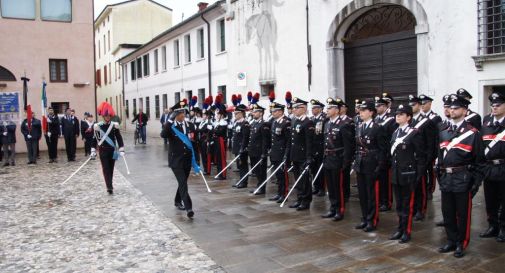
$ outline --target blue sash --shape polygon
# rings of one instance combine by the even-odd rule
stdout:
[[[115,144],[109,136],[105,136],[105,132],[99,127],[100,132],[102,137],[105,137],[105,140],[110,146],[115,148],[113,155],[113,159],[116,160],[119,158],[119,153],[117,152],[117,148]],[[110,124],[110,126],[113,126],[113,124]]]
[[[184,143],[187,148],[191,150],[192,156],[192,162],[191,162],[195,173],[197,173],[197,174],[201,172],[200,167],[197,163],[195,157],[195,153],[191,142],[189,138],[183,133],[176,128],[175,124],[174,123],[171,127],[172,130],[179,139]]]

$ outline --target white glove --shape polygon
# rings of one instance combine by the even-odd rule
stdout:
[[[51,137],[51,132],[48,132],[47,135],[49,137]]]
[[[32,137],[29,133],[27,136],[28,139],[31,139]]]
[[[124,148],[125,147],[121,147],[120,149],[119,147],[119,152],[120,156],[124,156],[125,155]]]
[[[92,159],[95,159],[97,155],[96,153],[96,149],[95,148],[91,148],[91,154],[90,155]]]
[[[3,132],[3,135],[6,136],[8,135],[8,132]]]
[[[213,126],[211,125],[207,125],[207,129],[210,130],[214,129],[213,128]]]
[[[48,124],[49,123],[52,123],[51,119],[47,119]]]

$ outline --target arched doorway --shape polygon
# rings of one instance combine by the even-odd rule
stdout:
[[[343,39],[344,47],[345,81],[345,97],[347,102],[352,102],[356,99],[370,99],[384,92],[388,92],[398,101],[406,100],[408,94],[417,93],[417,42],[415,31],[416,20],[410,11],[400,5],[386,5],[371,9],[356,19],[347,30]]]
[[[429,46],[428,37],[429,27],[426,12],[418,0],[353,0],[339,10],[329,27],[327,35],[328,73],[329,95],[346,98],[348,103],[353,104],[355,98],[370,98],[381,93],[385,89],[397,96],[396,89],[402,93],[420,92],[429,94]],[[387,53],[385,61],[389,65],[394,65],[394,59],[389,58],[389,53],[406,53],[401,51],[393,44],[386,44],[409,39],[403,42],[409,44],[411,52],[407,57],[415,59],[415,63],[410,61],[410,66],[416,66],[416,85],[397,89],[391,80],[388,67],[383,65],[383,60],[379,62],[376,58],[376,65],[380,70],[381,76],[374,86],[361,86],[362,89],[372,88],[368,93],[359,93],[359,90],[346,90],[353,87],[345,81],[352,80],[352,76],[345,73],[357,68],[358,64],[367,65],[367,63],[355,61],[352,65],[352,48],[356,51],[361,50],[364,55],[368,52],[366,46],[375,43],[384,45]],[[366,79],[370,80],[373,75],[364,71],[364,75],[358,75],[362,82],[354,82],[354,88],[367,84]],[[366,61],[372,61],[373,55],[366,57]],[[410,78],[413,79],[412,72],[415,70],[411,70]],[[387,89],[388,85],[396,90]],[[384,88],[382,81],[386,80]],[[384,51],[381,45],[380,52]],[[392,60],[392,64],[387,62]]]
[[[1,66],[0,67],[0,81],[16,81],[14,74],[7,69]]]

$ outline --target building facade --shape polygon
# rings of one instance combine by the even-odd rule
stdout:
[[[134,0],[106,6],[94,22],[95,40],[96,75],[97,97],[98,102],[105,101],[110,102],[117,111],[120,118],[124,119],[123,96],[122,66],[118,63],[118,60],[152,39],[159,34],[172,26],[172,11],[171,9],[151,0]]]
[[[212,61],[210,73],[204,66],[190,65],[175,66],[167,71],[167,77],[144,77],[128,84],[130,110],[144,104],[149,96],[150,110],[158,104],[153,104],[152,97],[157,92],[168,95],[168,105],[185,96],[185,91],[202,88],[207,77],[211,74],[213,96],[218,85],[226,86],[228,102],[232,94],[241,93],[244,98],[248,91],[261,92],[262,102],[266,107],[269,91],[275,91],[278,101],[283,102],[285,92],[289,90],[297,97],[324,100],[329,96],[342,98],[351,104],[357,99],[371,99],[384,92],[392,94],[397,104],[405,101],[409,94],[427,94],[435,99],[434,110],[441,113],[443,96],[460,88],[466,88],[474,97],[470,107],[483,115],[489,112],[487,96],[494,90],[503,90],[505,86],[505,3],[500,0],[454,1],[406,0],[330,0],[326,1],[246,0],[217,1],[212,7],[217,14],[211,23],[211,40],[219,36],[216,22],[222,22],[225,30],[226,53],[219,55],[216,41],[211,42]],[[191,30],[168,31],[173,37],[167,44],[168,52],[173,52],[174,41],[179,41],[182,55],[184,51],[184,35]],[[183,26],[195,25],[194,30],[203,25],[194,17],[194,24],[187,22]],[[125,62],[131,62],[132,58],[126,58]],[[136,59],[141,55],[134,52]]]
[[[148,115],[151,121],[148,125],[147,131],[152,135],[158,135],[161,127],[159,121],[164,109],[172,106],[176,101],[197,95],[200,106],[206,96],[219,93],[227,95],[228,75],[228,61],[227,44],[229,40],[227,34],[223,1],[219,1],[210,6],[202,3],[199,8],[197,13],[164,32],[120,60],[123,67],[123,74],[125,94],[126,118],[130,121],[140,108]],[[132,124],[128,122],[129,128],[134,128]]]
[[[26,150],[19,126],[24,116],[22,96],[23,88],[22,76],[29,78],[28,87],[29,91],[27,103],[31,105],[37,118],[41,119],[41,91],[44,80],[47,84],[46,90],[48,106],[52,106],[58,114],[62,114],[69,107],[76,110],[76,115],[81,119],[84,112],[94,112],[95,106],[95,95],[93,35],[93,1],[51,0],[33,0],[29,1],[1,0],[0,5],[0,69],[0,93],[19,93],[19,119],[17,131],[18,144],[16,150],[22,152]],[[42,139],[40,146],[42,150],[48,149]],[[59,146],[65,147],[61,140]],[[83,145],[79,140],[78,145]]]

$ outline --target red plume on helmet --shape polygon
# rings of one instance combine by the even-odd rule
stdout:
[[[269,97],[270,102],[274,102],[275,98],[276,98],[275,93],[273,90],[271,92],[270,90]]]
[[[235,106],[239,105],[238,104],[238,100],[237,95],[233,94],[232,97],[232,104]]]
[[[115,112],[112,106],[107,102],[102,102],[97,108],[97,110],[98,114],[102,116],[106,116],[108,115],[112,117],[115,116]]]
[[[187,105],[188,103],[187,97],[186,99],[185,97],[182,101]]]
[[[285,95],[285,100],[287,104],[290,104],[292,100],[292,95],[290,91],[287,91]]]
[[[193,96],[191,99],[190,104],[191,107],[193,107],[197,104],[198,100],[198,97],[197,96]]]
[[[208,108],[212,103],[210,95],[209,97],[205,98],[203,105],[202,104],[203,109],[206,109],[204,110],[208,109]]]
[[[237,100],[238,104],[240,104],[242,100],[242,95],[240,94],[237,95]]]
[[[209,98],[208,96],[210,104],[208,105],[212,105],[214,101],[213,96],[209,96]]]
[[[251,101],[252,104],[255,104],[259,101],[260,95],[259,93],[255,93]]]

